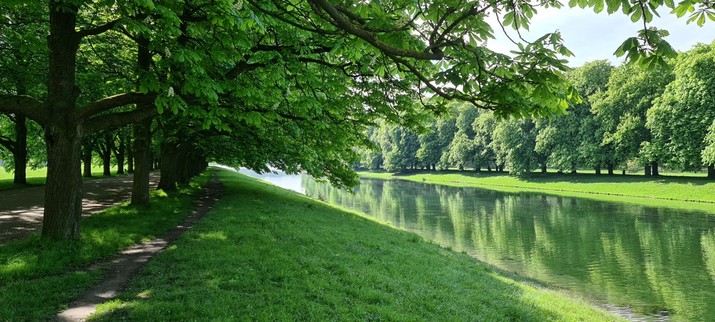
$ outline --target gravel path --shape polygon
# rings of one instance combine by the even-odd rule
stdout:
[[[24,238],[41,228],[44,200],[44,186],[33,187],[0,191],[0,244],[12,240]],[[84,181],[83,215],[89,215],[125,201],[131,197],[132,175],[118,176],[88,180]],[[152,172],[150,178],[152,188],[156,188],[159,178],[159,172]]]

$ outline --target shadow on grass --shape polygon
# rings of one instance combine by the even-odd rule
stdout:
[[[178,193],[168,195],[160,191],[153,191],[152,196],[152,205],[148,207],[134,207],[127,204],[111,208],[90,217],[83,217],[81,221],[82,232],[80,241],[52,241],[42,240],[37,233],[25,239],[12,241],[0,245],[0,304],[0,321],[45,320],[65,305],[102,276],[102,270],[89,270],[89,265],[114,255],[128,246],[150,240],[173,228],[187,216],[193,208],[191,193],[196,191],[197,187],[189,187]]]

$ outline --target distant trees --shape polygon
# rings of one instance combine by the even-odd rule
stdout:
[[[674,71],[674,80],[667,85],[662,95],[656,100],[654,105],[647,113],[647,127],[652,132],[653,140],[650,146],[653,155],[661,158],[668,166],[678,170],[695,171],[704,166],[708,166],[708,176],[715,179],[715,169],[709,157],[703,159],[703,152],[708,144],[705,140],[715,116],[715,62],[715,42],[709,45],[699,45],[687,52],[680,55],[676,61]],[[703,164],[704,159],[708,164]]]
[[[467,104],[453,106],[449,115],[428,121],[423,132],[418,133],[416,154],[407,153],[415,149],[415,141],[410,141],[410,147],[400,147],[403,137],[383,136],[379,146],[390,148],[389,164],[376,165],[376,161],[387,155],[384,150],[371,150],[371,167],[362,160],[359,166],[372,169],[383,168],[389,171],[399,171],[409,167],[393,166],[404,162],[425,166],[434,165],[436,159],[439,168],[473,169],[477,171],[507,168],[514,174],[527,173],[538,169],[543,172],[548,168],[566,172],[575,172],[579,169],[592,168],[599,174],[604,170],[609,174],[633,165],[641,165],[646,175],[659,176],[659,168],[663,165],[672,170],[698,171],[707,166],[709,176],[715,178],[715,104],[715,43],[708,45],[699,45],[670,62],[673,66],[653,66],[644,69],[635,64],[624,64],[615,68],[604,60],[589,62],[569,73],[568,77],[583,99],[569,109],[566,114],[533,119],[502,118],[489,111],[481,110]],[[393,125],[389,131],[403,133],[409,130]],[[384,131],[381,127],[370,131]]]

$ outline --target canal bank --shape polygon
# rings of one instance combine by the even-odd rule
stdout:
[[[338,320],[465,321],[469,320],[486,321],[606,321],[619,319],[580,300],[566,297],[563,293],[535,287],[504,276],[464,254],[447,250],[408,232],[396,230],[363,217],[237,174],[221,171],[220,176],[226,187],[225,196],[206,217],[171,248],[158,256],[117,301],[105,306],[96,319],[109,321],[124,319],[136,321],[159,320]]]
[[[494,172],[483,172],[451,171],[437,172],[417,171],[399,174],[383,172],[358,172],[359,176],[366,179],[399,180],[443,185],[455,187],[472,187],[507,192],[534,192],[546,194],[642,205],[704,211],[715,214],[715,181],[704,177],[665,176],[655,177],[647,177],[639,175],[558,174],[554,173],[542,174],[535,173],[524,177],[517,177]]]
[[[715,220],[711,212],[589,199],[520,191],[508,192],[474,188],[462,188],[398,180],[361,180],[362,184],[349,193],[315,182],[308,177],[285,176],[282,181],[292,178],[292,186],[314,198],[363,213],[380,222],[415,233],[426,239],[458,252],[464,252],[503,271],[592,299],[631,319],[656,320],[670,319],[683,320],[707,320],[715,308]]]

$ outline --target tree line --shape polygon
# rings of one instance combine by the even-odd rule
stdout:
[[[575,172],[579,169],[594,169],[597,174],[608,173],[638,166],[642,167],[645,175],[658,176],[661,167],[678,171],[700,171],[706,168],[710,179],[715,177],[715,57],[715,42],[709,45],[701,44],[656,68],[646,68],[633,64],[625,64],[615,67],[605,60],[589,62],[567,74],[583,99],[564,114],[538,118],[503,118],[490,111],[459,103],[452,104],[451,113],[443,117],[428,119],[422,128],[417,130],[385,122],[368,130],[367,134],[373,143],[373,147],[360,150],[361,159],[355,166],[360,169],[399,171],[410,169],[445,169],[455,167],[461,170],[470,167],[478,171],[503,171],[506,167],[511,173],[522,174],[552,168],[562,172]]]
[[[541,117],[560,113],[580,100],[575,87],[566,77],[568,51],[557,31],[531,41],[517,39],[519,49],[508,55],[490,50],[485,43],[498,31],[527,29],[534,14],[543,7],[561,6],[560,2],[488,2],[444,0],[423,1],[233,0],[219,1],[197,0],[171,1],[160,0],[100,1],[68,0],[21,1],[0,1],[0,136],[4,163],[15,167],[18,182],[22,181],[25,162],[47,165],[42,238],[54,240],[79,238],[82,191],[81,160],[96,154],[106,160],[110,153],[131,160],[134,173],[132,204],[149,206],[149,170],[156,159],[161,169],[161,187],[168,189],[206,165],[208,160],[267,172],[268,165],[290,172],[303,171],[341,187],[357,183],[357,177],[351,167],[359,158],[353,147],[370,144],[365,130],[382,119],[410,128],[429,115],[445,113],[449,101],[462,101],[493,112],[496,116],[516,115]],[[675,53],[663,38],[666,32],[649,25],[659,8],[697,20],[715,17],[709,2],[674,2],[657,0],[647,2],[571,1],[568,5],[622,13],[643,24],[645,30],[623,42],[617,53],[639,64],[658,66]],[[485,18],[496,14],[499,26],[491,26]]]

